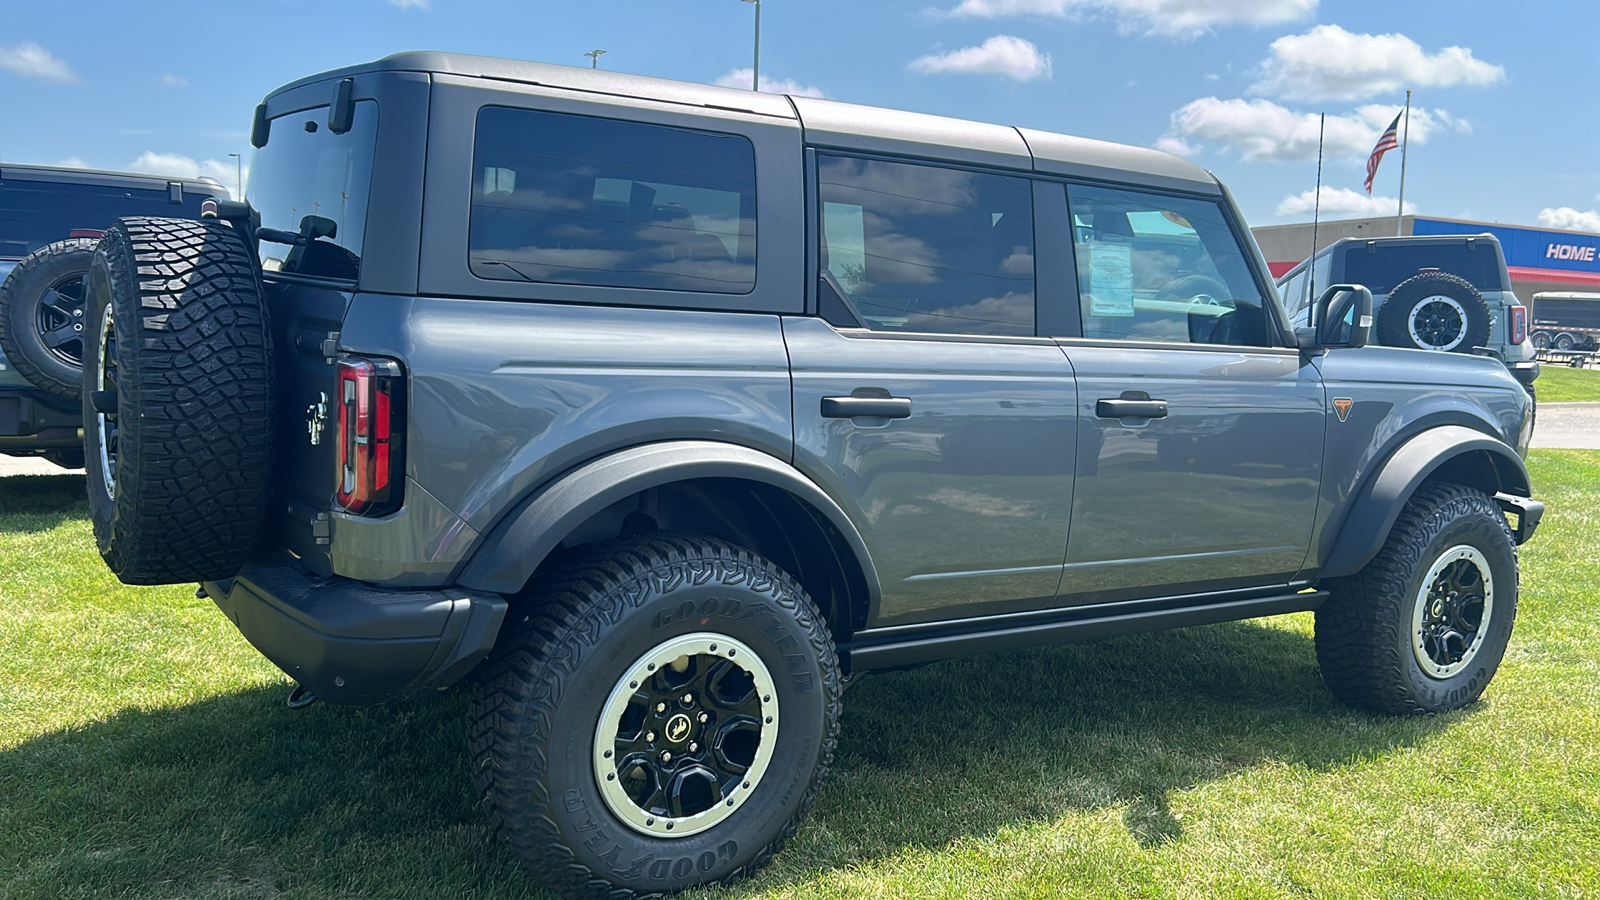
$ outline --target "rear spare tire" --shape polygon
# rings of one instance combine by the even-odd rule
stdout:
[[[44,245],[17,264],[0,288],[0,346],[6,357],[30,383],[56,396],[76,400],[81,390],[85,331],[85,279],[98,239],[75,238]]]
[[[1449,273],[1434,271],[1421,273],[1400,283],[1388,295],[1378,313],[1377,327],[1379,342],[1385,346],[1468,353],[1487,342],[1489,334],[1489,315],[1487,305],[1476,288],[1464,279]]]
[[[113,572],[126,584],[160,584],[222,579],[236,575],[255,544],[265,512],[270,474],[270,335],[255,258],[238,233],[222,222],[153,218],[123,218],[105,233],[89,268],[84,385],[85,450],[90,511],[99,552]]]

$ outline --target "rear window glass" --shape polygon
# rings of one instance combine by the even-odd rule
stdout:
[[[70,238],[74,231],[104,231],[119,217],[134,216],[198,217],[200,203],[213,194],[201,193],[191,186],[183,191],[183,203],[172,204],[166,187],[147,189],[129,188],[101,185],[11,179],[0,182],[0,256],[23,257],[49,243]],[[218,185],[214,195],[225,196],[226,192]]]
[[[747,293],[754,288],[756,263],[755,162],[753,145],[745,137],[643,123],[502,107],[485,107],[479,114],[476,131],[469,251],[470,270],[477,278],[720,293]]]
[[[1344,251],[1344,282],[1364,285],[1375,294],[1386,294],[1403,281],[1416,275],[1422,268],[1434,268],[1463,278],[1481,291],[1500,291],[1509,289],[1504,283],[1505,276],[1492,246],[1480,243],[1472,250],[1464,241],[1455,243],[1374,245],[1372,253],[1364,243],[1357,243]]]
[[[273,120],[267,146],[256,151],[252,163],[247,197],[261,217],[261,226],[314,237],[302,246],[263,241],[258,246],[264,270],[348,280],[357,280],[364,238],[378,111],[375,100],[356,101],[350,131],[338,135],[327,128],[328,110],[326,106],[281,116]]]

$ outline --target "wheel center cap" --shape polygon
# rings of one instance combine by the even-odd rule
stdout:
[[[665,737],[673,743],[682,743],[690,734],[692,727],[690,718],[685,713],[678,713],[671,717],[667,722],[663,730]]]

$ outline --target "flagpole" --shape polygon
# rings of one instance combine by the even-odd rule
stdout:
[[[1397,214],[1397,236],[1403,234],[1403,208],[1405,184],[1406,163],[1408,148],[1409,118],[1409,103],[1412,91],[1408,89],[1406,95],[1404,133],[1402,140],[1402,166]]]

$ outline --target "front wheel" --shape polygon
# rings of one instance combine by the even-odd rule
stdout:
[[[802,588],[770,561],[714,539],[654,536],[607,543],[533,582],[519,616],[515,609],[483,672],[471,732],[474,778],[493,820],[531,872],[568,897],[649,896],[731,880],[763,867],[793,833],[812,803],[833,755],[838,726],[840,681],[837,657],[827,627]]]
[[[1497,503],[1482,491],[1451,483],[1425,483],[1407,503],[1380,552],[1357,575],[1328,584],[1330,597],[1316,613],[1315,644],[1325,683],[1338,698],[1350,705],[1390,714],[1434,713],[1463,706],[1479,698],[1496,671],[1511,636],[1518,598],[1518,563],[1514,540]]]

